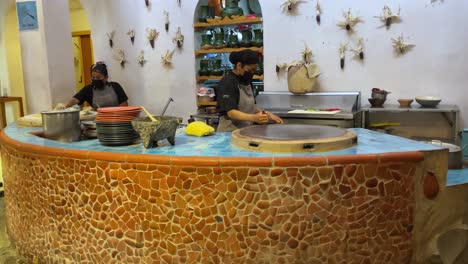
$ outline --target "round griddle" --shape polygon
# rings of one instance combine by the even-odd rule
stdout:
[[[341,128],[326,126],[311,125],[297,124],[288,124],[286,125],[266,125],[252,126],[240,129],[239,134],[244,136],[269,140],[295,140],[324,139],[342,136],[347,132]]]
[[[341,128],[326,126],[298,124],[275,124],[271,125],[264,125],[252,126],[239,129],[232,132],[231,143],[241,148],[258,151],[273,152],[313,152],[337,150],[350,147],[357,143],[357,136],[352,132]]]

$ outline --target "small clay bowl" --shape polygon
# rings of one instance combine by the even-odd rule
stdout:
[[[400,107],[405,108],[407,108],[411,106],[411,103],[415,100],[411,99],[398,99],[398,101],[400,105]]]
[[[368,100],[372,107],[382,107],[382,106],[386,100],[385,99],[373,98],[368,98]]]

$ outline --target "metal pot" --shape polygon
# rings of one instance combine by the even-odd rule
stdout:
[[[80,140],[81,133],[80,120],[79,110],[61,110],[59,111],[47,111],[41,112],[42,116],[43,133],[45,138],[59,141],[64,142],[75,142]]]
[[[448,161],[448,169],[462,169],[463,167],[463,161],[462,148],[456,145],[439,141],[440,140],[434,140],[425,142],[426,143],[438,146],[442,148],[445,148],[449,150]]]

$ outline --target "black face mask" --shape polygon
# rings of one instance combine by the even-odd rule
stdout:
[[[100,89],[104,88],[104,80],[92,80],[92,85],[96,88]]]
[[[254,73],[247,71],[243,74],[244,75],[239,76],[239,80],[241,84],[245,85],[250,84],[253,78],[254,74]]]

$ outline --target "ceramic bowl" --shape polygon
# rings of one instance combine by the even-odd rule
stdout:
[[[382,106],[386,100],[385,99],[373,98],[368,98],[368,100],[372,107],[382,107]]]
[[[398,101],[400,105],[400,107],[410,107],[411,103],[415,100],[411,99],[398,99]]]
[[[434,107],[438,105],[441,101],[441,98],[429,96],[424,96],[422,97],[417,97],[415,98],[416,102],[417,102],[423,107]]]

